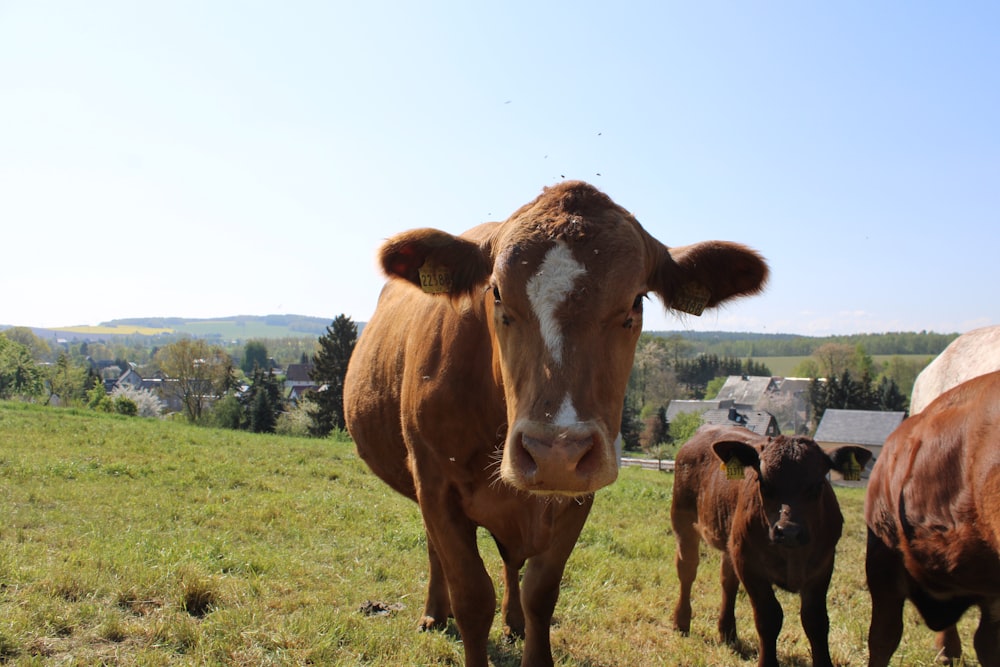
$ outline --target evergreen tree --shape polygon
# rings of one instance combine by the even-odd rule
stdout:
[[[279,415],[283,408],[283,400],[281,394],[281,386],[276,376],[268,370],[255,365],[252,372],[252,383],[242,399],[243,409],[242,427],[256,433],[274,433]]]
[[[343,386],[349,360],[357,340],[357,325],[349,318],[341,313],[326,329],[327,333],[319,338],[319,350],[312,358],[313,367],[309,377],[321,387],[313,396],[315,406],[310,413],[313,421],[312,434],[323,438],[334,430],[345,428],[343,401]]]

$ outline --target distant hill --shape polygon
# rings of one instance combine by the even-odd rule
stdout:
[[[124,337],[164,337],[189,336],[227,341],[255,339],[301,337],[315,338],[324,335],[333,318],[323,318],[291,314],[293,315],[242,315],[203,319],[174,317],[136,318],[115,319],[92,326],[77,326],[46,328],[31,327],[35,334],[43,338],[87,339],[91,340]]]

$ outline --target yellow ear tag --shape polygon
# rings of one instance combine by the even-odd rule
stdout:
[[[682,312],[698,316],[702,314],[711,297],[711,291],[697,283],[688,283],[680,288],[675,298],[671,303],[671,307]]]
[[[447,267],[428,258],[418,271],[422,290],[426,293],[434,294],[441,293],[446,293],[450,291],[452,283],[452,275],[450,271]]]
[[[858,460],[856,454],[852,453],[848,459],[847,463],[843,471],[843,478],[847,481],[860,481],[863,467]]]
[[[736,480],[743,479],[744,475],[744,467],[736,456],[734,456],[727,461],[721,464],[720,468],[725,472],[727,480]]]

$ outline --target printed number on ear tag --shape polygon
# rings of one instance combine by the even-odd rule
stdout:
[[[725,473],[728,480],[738,480],[744,478],[744,467],[740,462],[738,458],[734,456],[727,461],[721,464],[721,468]]]
[[[856,454],[852,453],[849,457],[843,473],[844,480],[849,481],[860,481],[863,467],[858,460]]]
[[[696,316],[700,316],[706,307],[711,297],[711,292],[706,288],[696,283],[688,283],[682,286],[675,297],[671,302],[671,306],[677,310]]]
[[[446,266],[433,261],[428,258],[418,271],[422,290],[426,293],[432,294],[449,292],[452,284],[452,275]]]

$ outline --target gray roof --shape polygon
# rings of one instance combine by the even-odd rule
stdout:
[[[709,410],[703,413],[702,417],[704,424],[721,425],[738,425],[760,435],[779,435],[780,431],[773,415],[765,411],[748,410],[744,411],[733,408]]]
[[[720,409],[727,409],[733,405],[733,401],[722,401],[715,399],[711,400],[673,400],[667,405],[666,417],[668,422],[672,421],[678,414],[685,413],[689,413],[704,414],[707,410]]]
[[[819,443],[840,443],[881,446],[887,438],[899,425],[905,417],[905,412],[894,412],[827,409],[817,429],[814,439]]]
[[[735,405],[741,406],[752,407],[762,400],[772,383],[772,378],[768,376],[745,376],[735,375],[727,377],[726,381],[717,396],[717,400],[732,400]]]

